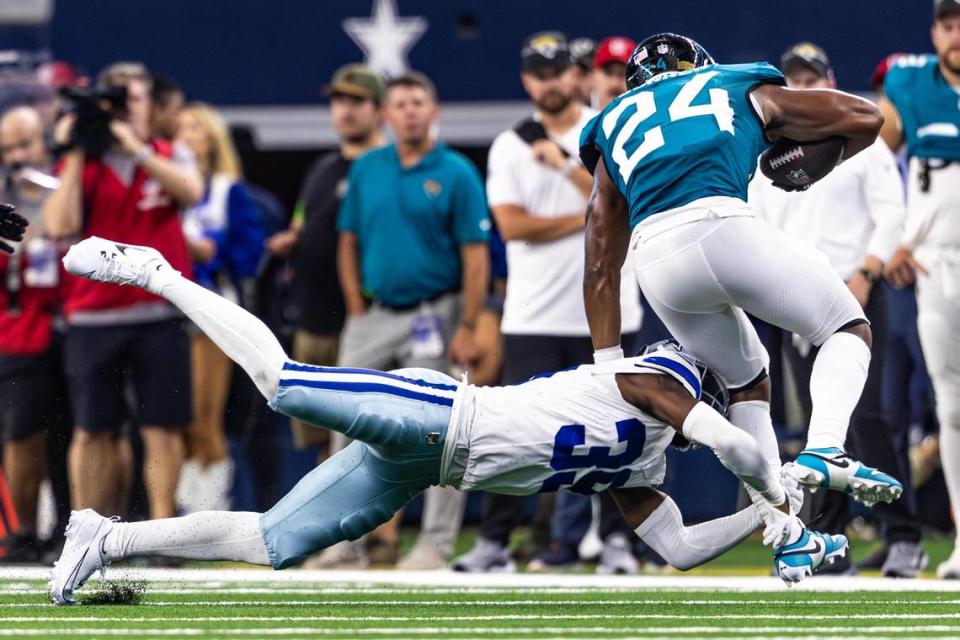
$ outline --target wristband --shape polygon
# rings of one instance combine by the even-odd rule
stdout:
[[[133,157],[133,160],[136,165],[140,166],[150,158],[154,155],[154,149],[149,145],[146,144],[141,147]]]
[[[858,271],[871,283],[876,283],[881,279],[881,275],[875,273],[864,268]]]
[[[624,352],[620,346],[615,346],[594,350],[594,360],[595,364],[617,360],[624,358]]]

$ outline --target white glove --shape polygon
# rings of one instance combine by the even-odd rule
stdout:
[[[805,495],[802,487],[797,479],[793,474],[793,469],[794,463],[791,462],[784,465],[781,470],[782,483],[790,505],[790,510],[793,515],[798,515],[803,506]]]
[[[804,527],[801,521],[796,516],[787,514],[777,509],[761,498],[760,500],[754,500],[754,505],[758,510],[764,526],[763,535],[763,543],[774,548],[782,546],[798,538]]]

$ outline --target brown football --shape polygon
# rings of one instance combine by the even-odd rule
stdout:
[[[760,157],[760,167],[762,172],[776,185],[789,190],[801,190],[807,188],[827,175],[838,164],[845,146],[845,139],[835,136],[823,140],[806,142],[800,142],[788,139],[781,139],[768,148]]]

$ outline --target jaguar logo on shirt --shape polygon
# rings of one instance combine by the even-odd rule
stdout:
[[[442,185],[437,181],[432,179],[428,179],[423,182],[423,188],[426,195],[430,198],[435,198],[441,194],[443,189]]]

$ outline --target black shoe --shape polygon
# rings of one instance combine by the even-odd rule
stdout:
[[[886,560],[889,552],[887,545],[883,544],[875,549],[868,557],[856,564],[857,570],[873,570],[880,571]]]
[[[850,554],[847,553],[843,556],[837,557],[835,561],[831,564],[825,564],[817,571],[818,575],[847,576],[857,575],[857,571],[852,564],[850,560]]]
[[[7,564],[35,564],[40,562],[41,558],[41,544],[34,536],[21,534],[11,534],[0,540],[0,563]]]

